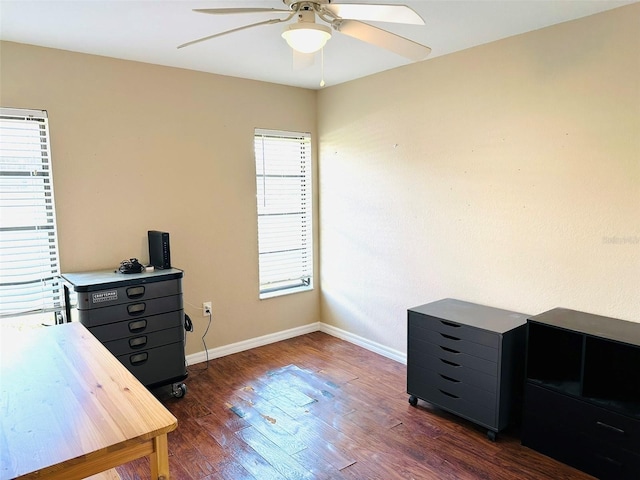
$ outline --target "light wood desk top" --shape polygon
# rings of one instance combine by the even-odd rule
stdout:
[[[22,331],[0,329],[0,480],[19,478],[75,479],[85,477],[144,456],[151,458],[151,478],[168,478],[167,433],[178,427],[176,418],[79,322]]]

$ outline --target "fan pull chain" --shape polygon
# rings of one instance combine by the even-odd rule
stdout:
[[[324,75],[324,46],[321,50],[321,77],[320,86],[321,88],[325,86]]]

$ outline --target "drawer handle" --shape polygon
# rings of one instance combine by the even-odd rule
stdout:
[[[147,343],[147,336],[139,336],[141,337],[137,337],[129,339],[129,344],[131,348],[140,348],[146,345]]]
[[[138,315],[144,313],[144,312],[146,308],[146,304],[143,302],[135,304],[131,304],[127,306],[127,310],[130,315]]]
[[[441,362],[442,362],[449,365],[456,367],[460,367],[460,365],[445,359],[440,358]]]
[[[438,390],[445,395],[449,396],[449,397],[457,399],[460,398],[460,397],[450,393],[440,389]]]
[[[460,354],[460,352],[456,350],[447,347],[441,346],[440,347],[441,349],[448,352],[456,354]]]
[[[439,374],[442,378],[448,381],[455,383],[460,383],[460,381],[451,377],[441,374]]]
[[[140,319],[142,320],[133,321],[128,324],[129,331],[132,332],[137,332],[141,331],[145,329],[147,325],[147,320],[145,319]]]
[[[143,352],[138,354],[132,355],[130,357],[130,363],[133,365],[140,365],[144,363],[148,360],[148,354],[147,352]]]
[[[596,421],[596,425],[603,428],[607,430],[618,434],[625,435],[625,431],[624,430],[608,424],[598,421]]]
[[[132,299],[139,298],[143,296],[145,292],[145,287],[143,286],[138,286],[134,287],[128,287],[126,291],[128,298]]]
[[[621,469],[623,465],[622,463],[616,460],[606,456],[598,454],[595,455],[600,459],[605,461],[610,464],[619,469]]]
[[[441,322],[443,325],[455,328],[459,328],[461,325],[450,322],[449,322],[442,320],[441,321]]]
[[[453,340],[455,341],[459,341],[460,339],[460,338],[449,335],[442,333],[440,333],[441,336],[447,339]]]

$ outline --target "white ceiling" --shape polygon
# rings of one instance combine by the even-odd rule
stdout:
[[[316,54],[314,64],[304,69],[293,69],[292,52],[280,35],[284,24],[259,26],[177,50],[178,45],[205,36],[278,16],[271,14],[209,15],[192,12],[194,8],[243,7],[287,8],[280,0],[216,0],[200,1],[178,0],[0,0],[0,39],[16,42],[252,79],[293,86],[318,89],[322,77],[320,53]],[[404,25],[380,23],[376,25],[431,47],[432,51],[426,60],[478,45],[633,3],[639,0],[400,0],[334,0],[334,3],[359,3],[402,4],[410,6],[424,18],[426,26]],[[327,87],[410,63],[402,57],[334,31],[324,50],[324,77]]]

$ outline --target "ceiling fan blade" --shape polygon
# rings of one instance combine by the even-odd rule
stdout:
[[[385,30],[354,20],[343,20],[335,23],[334,28],[338,31],[345,34],[368,43],[384,48],[414,61],[418,61],[423,59],[431,52],[431,48]]]
[[[408,6],[402,5],[384,5],[362,4],[330,4],[322,7],[329,11],[336,16],[345,19],[349,19],[365,21],[373,21],[421,25],[426,25],[421,16]]]
[[[182,44],[177,47],[179,49],[198,43],[218,37],[228,34],[243,30],[254,27],[263,25],[279,23],[285,21],[281,19],[271,19],[264,21],[247,25],[229,30],[208,36],[198,39]]]
[[[290,13],[290,10],[285,10],[270,8],[213,8],[211,9],[194,9],[193,11],[198,13],[213,14],[231,14],[254,13]]]

